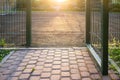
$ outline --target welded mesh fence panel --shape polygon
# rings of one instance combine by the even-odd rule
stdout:
[[[102,7],[101,0],[90,0],[91,14],[91,23],[90,27],[91,25],[90,30],[91,40],[91,44],[95,50],[98,54],[101,54],[102,49],[101,40],[102,40],[101,37],[101,14],[102,16],[101,9],[102,9],[101,5]]]
[[[113,0],[111,1],[110,2],[110,6],[109,19],[109,37],[110,41],[112,41],[114,37],[116,40],[120,40],[120,1],[118,0]]]
[[[26,39],[25,40],[26,35],[25,37],[26,33],[26,14],[25,7],[22,2],[24,0],[0,0],[0,47],[6,46],[7,47],[11,47],[22,46],[27,42],[25,41]]]
[[[110,58],[114,60],[115,62],[119,67],[120,68],[120,0],[111,0],[109,3],[109,50]],[[120,69],[119,70],[119,75],[120,73]]]

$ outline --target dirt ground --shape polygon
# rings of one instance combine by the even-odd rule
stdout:
[[[65,47],[76,46],[74,47],[79,46],[84,46],[85,36],[85,13],[79,12],[32,12],[32,46],[37,46],[48,47],[50,46],[55,47],[53,46],[58,47]]]

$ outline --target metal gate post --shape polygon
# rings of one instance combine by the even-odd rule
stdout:
[[[91,15],[90,8],[90,0],[86,0],[86,44],[90,44],[90,19]]]
[[[109,32],[108,34],[109,27],[108,29],[109,23],[109,7],[108,9],[109,0],[102,0],[102,27],[101,25],[102,29],[101,35],[102,37],[102,47],[103,45],[102,52],[103,50],[102,55],[102,64],[101,62],[102,66],[102,74],[104,75],[108,75],[108,36]]]
[[[31,0],[26,0],[26,47],[30,47],[31,43]]]

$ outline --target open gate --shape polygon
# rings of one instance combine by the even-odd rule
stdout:
[[[31,17],[30,10],[31,12],[30,6],[31,8],[30,4],[30,0],[0,0],[0,46],[3,47],[3,46],[6,47],[16,47],[20,46],[21,47],[26,46],[30,46],[30,39],[31,33],[30,34],[31,29],[30,31],[31,21],[30,23],[31,19]]]
[[[108,75],[108,62],[109,56],[108,51],[112,49],[109,46],[109,45],[114,38],[116,38],[120,44],[120,1],[118,0],[86,0],[86,44],[95,60],[100,68],[103,75]],[[29,47],[31,44],[31,0],[0,0],[0,48],[5,46],[6,47],[14,47],[21,46],[21,47],[25,46]],[[24,4],[22,3],[23,1],[24,3]]]
[[[107,75],[108,73],[108,0],[87,0],[86,3],[87,3],[86,7],[87,5],[86,12],[87,12],[86,15],[86,40],[87,46],[89,49],[92,55],[97,63],[97,64],[101,71],[103,75]]]
[[[91,54],[97,63],[97,64],[101,70],[102,74],[104,75],[108,75],[108,63],[109,59],[112,59],[109,57],[116,57],[114,56],[110,56],[111,54],[113,55],[117,54],[117,56],[120,56],[116,53],[112,51],[115,50],[120,50],[119,48],[120,44],[120,1],[118,0],[86,0],[86,42],[87,46],[89,49],[91,53]],[[119,69],[117,65],[116,71],[117,69],[120,74],[120,67]],[[111,63],[111,60],[110,61]]]

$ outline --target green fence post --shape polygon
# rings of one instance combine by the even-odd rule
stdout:
[[[102,74],[104,75],[108,75],[108,36],[109,32],[108,34],[109,19],[109,11],[108,6],[109,0],[102,0],[102,27],[101,25],[102,29],[102,34],[101,32],[102,40],[102,47],[103,45],[102,52],[103,50],[102,55],[102,64],[101,62],[102,66]]]
[[[90,44],[90,19],[91,15],[90,10],[90,0],[86,0],[86,44]]]
[[[31,0],[26,0],[26,47],[30,47],[31,43]]]

